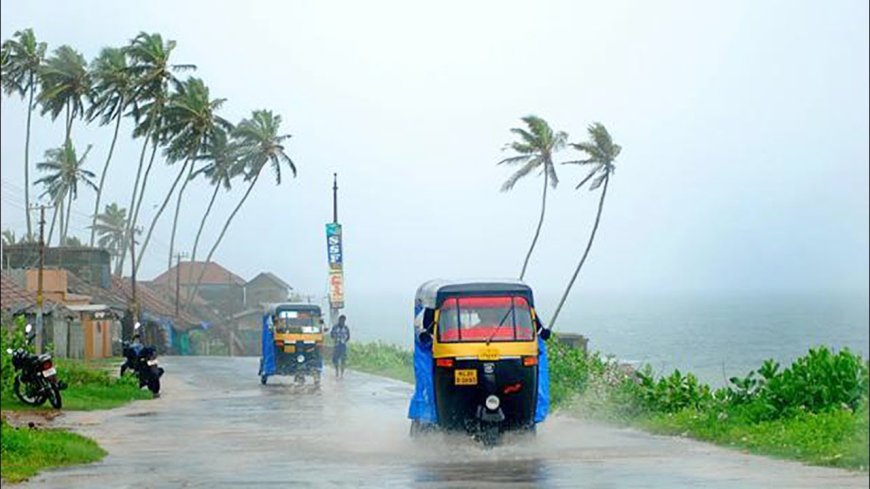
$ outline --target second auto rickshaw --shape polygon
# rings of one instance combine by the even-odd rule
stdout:
[[[319,385],[322,371],[323,325],[320,306],[304,303],[279,303],[267,305],[262,318],[262,353],[259,371],[261,383],[266,385],[269,375],[292,375],[298,384],[304,384],[306,376],[311,377],[315,385]]]

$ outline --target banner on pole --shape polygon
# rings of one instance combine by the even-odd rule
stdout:
[[[342,232],[341,225],[337,223],[326,223],[327,247],[328,257],[330,269],[341,269],[343,261],[342,250]]]
[[[339,309],[344,307],[343,271],[340,269],[330,270],[329,279],[329,300],[332,308]]]

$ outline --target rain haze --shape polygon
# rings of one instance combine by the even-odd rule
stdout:
[[[587,139],[586,125],[601,120],[622,147],[595,245],[566,306],[564,328],[585,333],[584,311],[601,307],[596,297],[611,296],[611,303],[664,294],[849,294],[857,297],[858,320],[847,325],[849,333],[865,340],[868,270],[868,36],[866,2],[552,2],[535,9],[526,2],[149,2],[132,7],[124,2],[4,2],[0,30],[4,39],[29,26],[50,49],[69,43],[91,60],[103,46],[122,46],[142,30],[178,41],[174,63],[194,63],[213,96],[228,99],[219,114],[235,123],[258,108],[272,109],[283,117],[282,131],[293,135],[286,148],[300,172],[276,187],[272,173],[265,173],[213,259],[247,279],[268,269],[302,292],[323,298],[327,291],[324,224],[332,219],[332,174],[339,175],[339,219],[344,227],[347,310],[365,337],[408,338],[412,294],[419,283],[432,277],[517,276],[540,210],[541,177],[533,174],[504,194],[498,190],[513,169],[496,165],[522,116],[538,114],[575,142]],[[553,309],[585,245],[597,206],[597,193],[573,190],[582,175],[576,166],[557,166],[560,183],[548,203],[548,214],[526,278],[535,289],[543,316]],[[2,109],[2,227],[24,231],[22,173],[25,103],[7,96]],[[121,137],[102,201],[127,207],[141,142]],[[189,250],[211,189],[200,179],[190,185],[180,219],[177,249]],[[167,270],[171,206],[157,228],[139,273],[146,280]],[[94,145],[85,166],[97,172],[105,159],[112,128],[77,123],[72,132],[76,146]],[[31,162],[63,141],[63,123],[33,118]],[[158,159],[139,222],[148,224],[176,172]],[[205,233],[209,244],[246,188],[240,181],[229,194],[221,194]],[[75,204],[70,232],[87,238],[94,193],[87,190]],[[576,159],[577,154],[565,150],[555,161]],[[129,135],[132,123],[125,121],[121,133]]]

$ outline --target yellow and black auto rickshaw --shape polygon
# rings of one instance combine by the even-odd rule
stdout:
[[[415,344],[414,359],[416,387],[409,409],[412,437],[436,427],[467,432],[487,445],[497,444],[503,432],[510,430],[535,431],[535,426],[547,416],[549,401],[549,384],[545,340],[549,335],[537,317],[531,288],[522,282],[513,280],[494,280],[450,281],[437,280],[424,283],[417,291],[415,303]]]
[[[315,385],[319,385],[322,371],[323,325],[320,306],[304,303],[279,303],[267,305],[262,318],[262,353],[259,371],[261,383],[266,384],[269,376],[274,375],[293,376],[297,384],[304,384],[306,376],[311,377]]]

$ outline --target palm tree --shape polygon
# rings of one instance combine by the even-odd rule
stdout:
[[[2,231],[2,243],[5,245],[13,245],[17,243],[15,232],[10,229],[6,229]]]
[[[168,136],[168,145],[166,151],[169,161],[174,162],[184,159],[185,163],[179,174],[179,179],[187,167],[188,175],[184,180],[178,193],[170,240],[168,268],[171,268],[179,213],[184,192],[193,175],[196,157],[210,146],[216,132],[229,130],[232,124],[216,114],[226,99],[211,99],[208,88],[200,78],[190,78],[178,86],[178,91],[172,95],[165,116],[165,132]],[[137,260],[137,266],[147,247],[155,223],[160,215],[159,211],[154,219]],[[171,196],[174,186],[167,195],[164,205]]]
[[[84,101],[91,95],[91,79],[84,57],[71,47],[64,45],[56,49],[53,56],[47,59],[39,71],[41,90],[37,98],[42,107],[41,115],[50,114],[52,121],[56,120],[61,112],[65,112],[65,142],[71,142],[72,121],[85,115]]]
[[[615,169],[614,161],[621,152],[621,146],[613,143],[612,138],[603,124],[595,122],[588,127],[588,132],[591,137],[591,141],[576,144],[572,143],[572,147],[586,154],[587,158],[576,161],[564,162],[568,164],[588,165],[592,167],[590,171],[575,188],[579,189],[587,182],[594,178],[589,187],[590,192],[602,187],[596,216],[587,245],[550,322],[549,328],[552,329],[558,316],[579,273],[588,256],[598,228],[607,191],[610,176],[614,173]]]
[[[143,137],[143,143],[130,203],[131,217],[128,221],[128,243],[130,233],[136,226],[148,179],[161,138],[165,107],[169,99],[170,87],[179,84],[174,72],[197,69],[193,64],[169,64],[169,58],[176,45],[174,40],[164,41],[160,34],[140,32],[125,49],[131,63],[130,69],[135,81],[131,100],[132,108],[130,112],[137,124],[133,133],[134,137]],[[149,143],[152,147],[150,159],[143,178],[142,172],[145,154]],[[125,243],[122,264],[117,270],[117,274],[121,272],[128,247]]]
[[[47,188],[43,195],[51,196],[56,206],[55,218],[60,211],[61,220],[60,243],[63,243],[68,231],[70,215],[73,201],[77,198],[79,182],[95,190],[96,186],[92,180],[96,175],[82,167],[91,148],[90,144],[82,157],[78,158],[72,144],[68,141],[63,147],[51,149],[45,152],[45,161],[37,164],[37,170],[50,173],[34,182],[43,185]],[[50,240],[54,225],[54,218],[49,236]],[[66,215],[64,220],[63,210],[66,206]]]
[[[509,130],[520,137],[520,141],[514,141],[504,148],[510,149],[519,154],[502,160],[497,164],[522,165],[502,186],[502,192],[511,190],[518,181],[536,169],[541,168],[544,178],[541,213],[531,245],[525,258],[519,278],[522,280],[526,272],[529,261],[539,236],[545,214],[548,184],[556,189],[558,181],[553,162],[553,154],[560,150],[564,147],[568,135],[562,131],[554,133],[546,121],[533,115],[522,118],[528,129],[518,128],[513,128]]]
[[[97,243],[99,247],[107,250],[114,257],[116,268],[120,263],[120,257],[125,239],[127,224],[127,210],[119,207],[117,203],[113,203],[105,206],[104,212],[97,215],[96,221],[92,226],[92,231],[96,233],[98,237]]]
[[[264,167],[271,166],[275,175],[276,185],[281,185],[281,171],[284,164],[288,166],[294,178],[297,173],[295,165],[289,156],[285,152],[284,141],[290,138],[290,134],[279,135],[280,126],[282,121],[281,117],[269,110],[257,110],[252,113],[252,117],[241,121],[236,127],[233,134],[238,145],[239,163],[245,166],[245,181],[249,182],[247,190],[227,219],[218,237],[208,253],[205,263],[207,265],[221,242],[232,221],[252,191]],[[190,305],[197,292],[207,266],[203,266],[192,293],[188,298],[186,308]]]
[[[107,47],[102,50],[99,55],[92,63],[91,71],[94,83],[90,108],[87,114],[88,122],[100,117],[100,125],[107,125],[114,121],[115,125],[112,140],[104,166],[100,176],[95,202],[89,245],[93,247],[95,238],[97,217],[100,207],[101,198],[107,172],[113,155],[119,132],[120,124],[131,97],[134,79],[128,65],[125,51],[119,48]]]
[[[45,42],[37,42],[32,29],[24,29],[13,34],[13,39],[4,41],[1,49],[3,54],[2,65],[2,88],[8,94],[18,93],[22,98],[28,97],[24,163],[24,177],[27,235],[32,237],[32,227],[29,209],[30,208],[29,191],[30,184],[29,175],[29,147],[31,128],[31,119],[39,69],[44,59],[47,46]]]
[[[232,179],[244,172],[244,166],[239,163],[237,146],[230,141],[227,132],[222,130],[217,132],[200,158],[209,162],[194,173],[194,177],[201,174],[208,179],[214,190],[197,232],[190,258],[191,262],[195,262],[200,238],[206,222],[220,189],[223,188],[227,191],[231,190]]]

